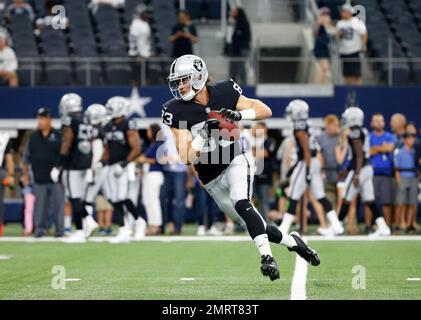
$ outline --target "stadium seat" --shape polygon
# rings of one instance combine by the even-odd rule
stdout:
[[[45,72],[46,74],[46,78],[47,84],[51,85],[60,86],[71,85],[72,79],[72,72],[71,68],[69,64],[61,63],[47,63]]]
[[[114,64],[110,64],[106,65],[107,84],[112,85],[129,85],[130,81],[131,73],[131,69],[129,65],[128,64],[116,63],[112,63]]]
[[[89,80],[91,85],[97,85],[101,84],[101,75],[102,71],[100,65],[98,64],[91,64],[87,65],[86,63],[79,63],[75,68],[75,72],[76,80],[77,84],[82,85],[87,85],[87,84]]]
[[[18,77],[19,75],[19,85],[22,86],[29,86],[33,84],[36,85],[40,85],[42,80],[42,69],[40,65],[36,63],[37,64],[33,64],[26,62],[19,62]],[[31,78],[34,77],[34,79]],[[34,83],[31,82],[34,81]]]

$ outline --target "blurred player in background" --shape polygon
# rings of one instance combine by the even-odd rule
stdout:
[[[360,108],[352,107],[346,110],[342,116],[342,123],[345,128],[350,129],[347,135],[348,143],[350,150],[348,153],[348,164],[347,168],[348,172],[344,186],[345,192],[343,197],[344,199],[339,216],[341,222],[346,217],[352,200],[360,193],[363,201],[371,210],[378,228],[371,236],[388,236],[391,232],[384,219],[382,210],[375,201],[373,178],[373,169],[369,163],[370,155],[370,143],[368,131],[363,127],[364,121],[364,113]]]
[[[92,216],[87,215],[83,207],[82,201],[86,186],[85,175],[87,169],[91,167],[92,155],[91,145],[90,141],[92,132],[92,128],[89,123],[84,123],[82,117],[82,98],[78,95],[74,93],[68,93],[63,96],[59,105],[59,111],[62,118],[62,125],[63,139],[61,147],[59,165],[51,170],[51,178],[54,182],[58,182],[62,177],[67,197],[72,206],[72,210],[73,220],[77,230],[65,241],[69,243],[82,243],[86,242],[86,235],[91,233],[97,227],[97,223],[93,220]]]
[[[133,162],[140,154],[140,139],[135,124],[127,118],[129,104],[126,98],[120,97],[113,97],[107,101],[106,108],[111,120],[105,127],[105,147],[103,156],[100,164],[105,165],[109,165],[109,169],[107,177],[107,183],[109,187],[110,195],[109,199],[112,203],[117,220],[120,227],[117,236],[110,241],[113,243],[125,243],[130,241],[132,232],[130,226],[124,226],[125,209],[132,215],[135,221],[135,227],[134,240],[140,240],[145,236],[146,226],[146,221],[140,216],[137,208],[130,198],[129,189],[129,182],[135,180],[135,167]]]

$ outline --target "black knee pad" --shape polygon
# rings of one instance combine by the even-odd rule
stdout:
[[[332,212],[332,206],[329,200],[325,197],[321,199],[318,199],[318,202],[322,205],[325,212],[326,213],[330,212],[331,210]]]
[[[239,200],[235,205],[235,210],[239,215],[245,222],[247,226],[247,229],[252,239],[262,234],[266,233],[265,223],[263,222],[262,218],[258,212],[254,208],[250,200],[245,199],[243,200]]]

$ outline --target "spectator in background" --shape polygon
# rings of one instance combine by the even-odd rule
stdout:
[[[327,82],[328,74],[330,70],[330,50],[329,45],[330,45],[332,29],[334,28],[332,22],[330,9],[326,7],[322,7],[319,11],[319,19],[316,26],[315,35],[315,39],[314,54],[318,62],[320,69],[320,71],[316,81],[319,84],[324,84]]]
[[[9,32],[8,32],[7,28],[4,27],[0,25],[0,34],[4,35],[6,38],[6,43],[9,47],[13,47],[13,42]]]
[[[157,140],[157,136],[161,129],[159,124],[152,124],[147,130],[147,136],[150,142],[150,143],[144,154],[140,156],[139,161],[143,165],[144,174],[142,184],[143,185],[142,192],[142,199],[146,210],[148,225],[148,229],[147,234],[154,235],[161,233],[161,227],[163,223],[160,196],[161,188],[164,181],[160,156],[160,152],[159,150],[163,143]]]
[[[197,34],[196,27],[192,23],[188,11],[184,10],[180,10],[178,14],[178,23],[173,27],[172,32],[168,40],[173,43],[172,57],[176,58],[188,54],[193,54],[193,44],[197,43],[199,39]]]
[[[147,64],[142,64],[142,62],[148,59],[152,56],[152,41],[151,28],[149,24],[150,16],[150,12],[147,6],[141,4],[136,7],[136,13],[134,17],[130,26],[129,35],[129,56],[134,57],[135,61],[133,64],[133,73],[136,84],[138,84],[141,77],[141,67],[145,66],[147,72]],[[146,79],[147,77],[147,73],[146,71]]]
[[[89,4],[89,8],[91,9],[93,14],[97,14],[96,13],[101,6],[110,6],[116,9],[124,6],[125,2],[125,0],[91,0]]]
[[[251,31],[249,21],[243,8],[236,7],[231,10],[231,18],[232,24],[227,28],[225,50],[226,55],[233,58],[230,62],[230,74],[233,80],[237,82],[241,85],[245,85],[247,76],[245,66],[245,60],[250,54]]]
[[[374,179],[373,179],[376,201],[378,201],[379,205],[383,205],[384,216],[387,224],[390,226],[392,225],[392,211],[395,198],[393,175],[393,152],[396,141],[392,133],[385,131],[385,121],[383,115],[379,113],[375,113],[372,117],[371,123],[371,127],[373,130],[370,134],[370,161],[374,171]]]
[[[113,207],[105,197],[101,195],[98,195],[95,200],[95,204],[97,212],[97,219],[99,227],[99,231],[101,235],[110,236],[112,235],[112,215]]]
[[[17,76],[18,62],[14,50],[7,45],[7,35],[3,33],[0,33],[0,85],[3,83],[7,83],[11,87],[18,87],[18,74]]]
[[[339,166],[337,161],[336,152],[336,147],[339,143],[340,133],[340,121],[336,115],[329,115],[324,118],[325,131],[320,134],[317,138],[317,141],[320,146],[320,153],[322,157],[324,172],[325,184],[325,188],[326,196],[332,204],[338,204],[338,193],[337,186],[339,170]]]
[[[339,41],[339,51],[342,60],[343,76],[347,85],[362,85],[361,53],[366,51],[366,48],[368,39],[366,26],[362,21],[355,17],[353,17],[353,6],[347,3],[341,7],[340,15],[341,13],[341,20],[336,24],[337,32],[337,37]]]
[[[414,147],[416,135],[407,131],[403,136],[404,140],[404,145],[396,150],[394,157],[395,175],[396,181],[398,186],[396,203],[397,205],[397,209],[395,217],[395,232],[399,231],[400,228],[412,233],[416,230],[414,225],[416,216],[418,192],[418,187],[417,166],[415,158],[415,151]]]
[[[6,187],[15,187],[15,168],[13,158],[13,152],[11,144],[9,134],[0,132],[0,236],[4,235],[3,234],[4,212],[4,193]]]
[[[407,122],[406,118],[403,114],[398,113],[394,114],[393,114],[391,118],[390,125],[395,137],[395,148],[399,148],[403,146],[404,140],[403,136],[406,130],[406,126]]]
[[[69,19],[65,16],[57,16],[57,13],[53,13],[53,8],[60,3],[58,0],[49,0],[45,2],[45,6],[47,13],[47,15],[43,17],[37,18],[35,22],[36,27],[39,32],[42,32],[43,29],[47,27],[52,27],[54,22],[55,24],[59,23],[59,24],[64,26],[67,28],[69,25]]]
[[[270,208],[270,193],[273,182],[272,175],[273,175],[275,151],[276,147],[276,141],[267,135],[267,125],[263,122],[259,122],[254,125],[253,132],[256,143],[253,149],[253,155],[256,160],[258,173],[255,177],[254,181],[255,181],[254,195],[258,198],[258,204],[259,211],[267,222]]]
[[[29,18],[32,22],[34,19],[34,12],[32,6],[28,3],[27,3],[23,0],[13,0],[13,3],[8,6],[6,10],[6,18],[9,22],[11,20],[13,16],[24,15],[28,15]]]
[[[168,126],[163,126],[162,129],[164,136],[164,157],[162,158],[164,178],[164,182],[161,191],[161,206],[163,213],[163,232],[165,229],[165,224],[170,221],[174,221],[174,226],[170,232],[172,234],[177,235],[181,233],[182,227],[184,222],[186,210],[186,191],[187,171],[188,167],[180,160],[171,131]]]
[[[35,237],[43,237],[46,233],[46,225],[47,215],[50,202],[52,205],[52,212],[54,216],[55,224],[55,233],[56,237],[62,237],[64,234],[64,205],[65,197],[63,187],[61,183],[55,183],[51,180],[50,173],[53,168],[58,165],[60,157],[60,151],[62,139],[62,133],[52,127],[52,120],[50,111],[45,108],[40,108],[37,113],[38,129],[31,134],[24,151],[22,171],[23,175],[22,181],[24,186],[28,186],[30,182],[29,171],[31,169],[34,179],[34,184],[33,188],[35,196]]]

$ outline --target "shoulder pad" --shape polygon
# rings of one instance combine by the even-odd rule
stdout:
[[[64,116],[61,118],[61,122],[62,126],[67,126],[67,127],[72,125],[72,121],[73,119],[69,116]]]
[[[350,139],[359,139],[361,137],[361,133],[362,133],[360,129],[354,129],[350,131],[349,136]]]
[[[306,130],[308,126],[306,120],[298,120],[300,121],[295,121],[294,124],[294,130]]]

